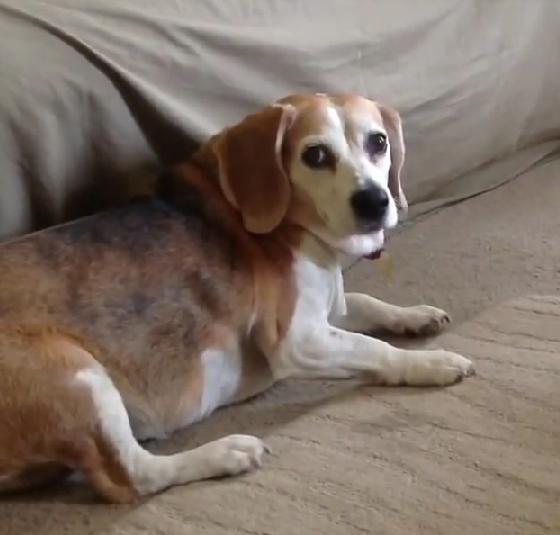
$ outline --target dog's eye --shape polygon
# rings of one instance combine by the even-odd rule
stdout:
[[[376,156],[385,153],[387,149],[387,136],[381,133],[372,133],[367,136],[365,144],[365,149],[370,157]]]
[[[304,164],[313,169],[333,168],[336,163],[335,157],[329,147],[323,144],[319,144],[315,145],[311,145],[305,148],[302,153],[301,158]]]

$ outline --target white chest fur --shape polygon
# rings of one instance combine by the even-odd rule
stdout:
[[[345,315],[346,307],[343,280],[340,266],[334,253],[310,234],[305,240],[295,266],[297,284],[298,288],[298,298],[294,315],[294,322],[319,321]]]
[[[290,327],[284,342],[270,361],[275,379],[279,380],[294,375],[294,356],[308,353],[313,340],[314,333],[325,329],[329,322],[346,314],[346,306],[342,274],[338,260],[334,253],[313,236],[307,235],[297,256],[294,268],[297,282],[297,300]]]

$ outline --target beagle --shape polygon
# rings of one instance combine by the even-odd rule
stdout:
[[[279,100],[211,138],[191,159],[160,178],[158,196],[1,244],[0,248],[0,490],[20,490],[51,481],[71,470],[81,471],[103,499],[121,504],[169,487],[218,476],[239,474],[260,465],[267,448],[256,436],[232,435],[174,455],[154,455],[141,446],[142,439],[160,438],[205,417],[219,407],[254,396],[278,380],[288,378],[350,378],[362,375],[385,385],[449,385],[473,372],[470,360],[445,350],[402,350],[368,335],[380,328],[397,333],[436,333],[450,321],[446,312],[429,306],[397,307],[362,294],[344,293],[339,259],[343,253],[359,257],[375,257],[383,248],[384,230],[397,224],[398,208],[407,208],[399,177],[405,156],[402,129],[397,111],[355,95],[298,95]]]

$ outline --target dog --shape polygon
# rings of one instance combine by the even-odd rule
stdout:
[[[232,435],[174,455],[154,455],[141,446],[143,439],[162,438],[209,415],[218,407],[244,400],[287,378],[366,378],[385,385],[449,385],[474,372],[470,360],[446,350],[404,350],[368,335],[380,329],[396,333],[436,333],[451,321],[445,311],[429,306],[398,307],[362,294],[344,293],[340,256],[376,257],[383,248],[385,230],[395,226],[407,204],[400,179],[405,153],[401,121],[394,109],[357,95],[293,95],[266,107],[210,138],[188,162],[177,165],[159,179],[157,196],[4,243],[0,249],[0,488],[4,491],[22,490],[59,478],[69,470],[82,472],[101,498],[114,503],[128,503],[171,486],[209,478],[243,473],[261,464],[268,448],[257,436]]]

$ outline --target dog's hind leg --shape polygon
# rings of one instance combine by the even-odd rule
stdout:
[[[260,440],[251,436],[233,435],[175,455],[154,455],[143,448],[132,434],[128,414],[119,392],[100,363],[74,339],[51,329],[37,328],[0,328],[0,491],[22,490],[63,473],[65,469],[82,471],[100,495],[110,502],[121,503],[133,501],[139,496],[157,492],[167,487],[212,477],[238,474],[260,465],[266,448]]]
[[[256,437],[244,435],[232,435],[203,445],[195,449],[171,455],[155,455],[144,449],[133,436],[127,412],[118,391],[102,367],[96,367],[80,370],[75,377],[90,389],[98,420],[100,433],[92,444],[94,448],[85,456],[81,467],[100,494],[113,501],[129,501],[133,494],[144,495],[154,493],[174,485],[180,485],[199,480],[222,476],[236,475],[261,465],[266,446]],[[115,485],[129,487],[130,495],[122,494],[125,499],[121,500],[119,493],[114,493]]]

